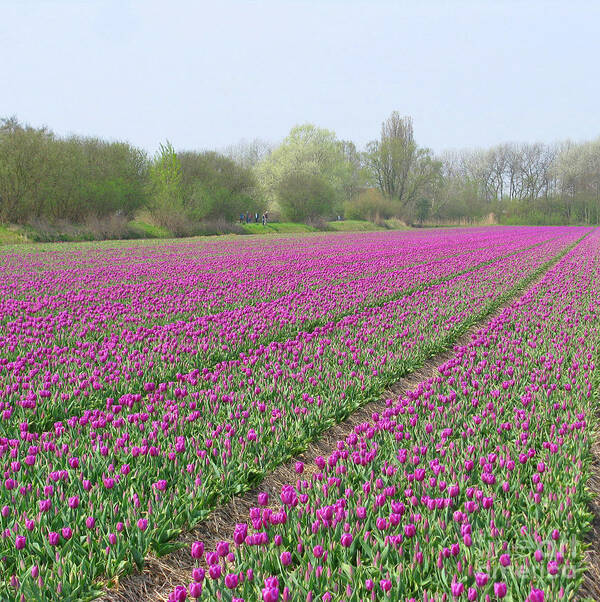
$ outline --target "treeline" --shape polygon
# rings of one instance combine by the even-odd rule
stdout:
[[[382,125],[380,136],[360,152],[352,141],[338,139],[334,132],[308,124],[294,127],[280,144],[273,145],[260,141],[242,142],[221,151],[176,151],[168,142],[152,157],[127,142],[111,142],[89,137],[58,137],[50,129],[22,124],[14,117],[0,120],[0,222],[57,229],[72,224],[85,224],[100,231],[100,237],[133,235],[129,225],[141,210],[157,225],[178,236],[232,230],[241,215],[269,212],[270,218],[318,225],[340,217],[380,222],[393,217],[410,224],[476,223],[484,221],[531,224],[598,223],[600,208],[600,140],[579,144],[503,144],[490,149],[447,152],[439,156],[416,143],[411,119],[394,112]]]
[[[38,218],[80,220],[89,214],[104,216],[119,212],[131,215],[146,202],[145,194],[148,166],[147,158],[144,152],[127,143],[110,143],[94,138],[83,138],[77,137],[59,138],[46,128],[35,128],[21,124],[14,118],[0,120],[0,220],[19,223]]]
[[[502,144],[486,150],[451,152],[446,153],[441,157],[443,185],[438,196],[434,196],[429,210],[432,218],[440,221],[465,218],[480,219],[492,213],[500,223],[515,224],[563,224],[572,223],[597,224],[600,220],[600,137],[594,141],[577,144],[570,142],[551,144]]]

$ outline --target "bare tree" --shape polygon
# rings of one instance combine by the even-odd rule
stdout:
[[[224,148],[222,154],[236,162],[240,166],[244,168],[252,168],[265,158],[269,156],[274,149],[275,145],[267,141],[256,138],[250,141],[243,139],[237,143]]]
[[[365,157],[365,163],[371,174],[374,183],[388,200],[398,201],[405,213],[417,203],[422,204],[431,197],[431,190],[427,193],[427,188],[432,186],[441,173],[441,163],[433,158],[430,150],[418,147],[414,139],[412,117],[402,117],[395,110],[382,125],[380,140],[369,143]]]
[[[414,139],[412,117],[402,117],[395,110],[388,119],[382,123],[380,140],[371,142],[368,146],[367,163],[375,178],[378,187],[387,198],[395,200],[403,200],[409,174],[417,156],[417,147]]]

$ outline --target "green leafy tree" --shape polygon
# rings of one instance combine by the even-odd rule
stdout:
[[[181,165],[184,205],[190,217],[196,220],[215,220],[236,221],[241,214],[263,212],[264,204],[257,195],[256,179],[252,169],[240,165],[230,158],[212,150],[204,152],[182,152],[177,155]]]
[[[39,191],[49,174],[49,160],[50,148],[55,136],[46,128],[36,128],[20,124],[15,117],[0,120],[0,221],[9,222],[25,222],[30,215],[39,211],[40,198]]]
[[[144,203],[147,172],[147,159],[144,152],[126,143],[102,141],[96,138],[78,137],[58,138],[46,128],[35,128],[21,124],[14,118],[0,120],[0,219],[11,222],[23,223],[34,220],[53,222],[57,220],[82,221],[88,216],[103,217],[118,214],[122,216],[129,216]]]
[[[349,158],[344,143],[338,140],[334,132],[308,124],[304,124],[293,128],[280,146],[256,166],[256,172],[261,189],[266,198],[274,208],[279,207],[290,220],[292,215],[306,215],[310,198],[319,198],[322,205],[318,212],[312,204],[309,214],[322,216],[342,211],[341,205],[355,184],[355,166]],[[301,205],[295,210],[290,204],[296,200]],[[295,187],[307,186],[305,191],[293,189]]]
[[[336,198],[336,192],[332,184],[321,175],[308,172],[298,171],[285,174],[278,183],[277,192],[280,207],[284,218],[293,222],[311,222],[331,214],[333,210],[333,205]]]
[[[182,174],[181,164],[171,144],[168,140],[165,144],[160,144],[159,149],[149,169],[149,202],[151,212],[160,225],[167,227],[171,226],[174,218],[183,215],[184,208],[183,201]]]

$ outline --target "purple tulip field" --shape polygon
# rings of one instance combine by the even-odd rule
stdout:
[[[277,500],[262,493],[246,520],[236,525],[234,538],[210,549],[198,540],[189,551],[198,567],[171,594],[171,600],[274,601],[402,601],[505,600],[513,602],[574,599],[584,576],[584,537],[591,519],[588,488],[600,379],[597,368],[600,325],[600,231],[573,227],[517,227],[322,235],[284,238],[58,248],[0,254],[0,601],[93,600],[114,577],[139,570],[148,555],[163,555],[176,548],[176,539],[233,496],[255,488],[276,467],[295,458],[326,430],[370,401],[385,397],[390,386],[445,350],[454,350],[433,375],[358,426],[312,466],[296,462],[297,480],[284,486]],[[467,331],[473,332],[468,344],[454,345]]]

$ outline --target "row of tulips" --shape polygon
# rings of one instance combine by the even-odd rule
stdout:
[[[124,302],[125,293],[122,285],[84,294],[70,287],[70,281],[63,282],[64,292],[44,299],[13,300],[20,313],[17,319],[6,320],[0,341],[3,356],[0,362],[1,394],[9,403],[33,410],[36,416],[28,416],[31,427],[39,432],[50,429],[55,422],[86,409],[104,407],[106,398],[142,392],[145,381],[174,380],[177,373],[211,367],[218,362],[239,357],[241,353],[274,340],[283,341],[349,314],[405,296],[408,292],[432,285],[519,251],[524,243],[522,230],[517,230],[483,248],[484,240],[461,236],[443,252],[438,243],[411,256],[401,247],[395,259],[385,246],[381,252],[362,262],[367,273],[336,284],[340,265],[327,266],[312,272],[308,283],[302,276],[272,273],[269,280],[234,283],[237,294],[247,304],[215,313],[203,313],[200,301],[206,302],[206,288],[221,299],[226,293],[211,285],[213,273],[199,286],[198,278],[185,277],[186,283],[178,299],[184,299],[195,312],[184,319],[154,320],[147,310],[169,313],[161,302],[174,303],[175,296],[152,291],[134,301]],[[536,232],[528,246],[573,239],[580,232],[573,228]],[[272,280],[283,283],[275,299],[249,303],[248,290],[267,298]],[[420,261],[419,265],[406,266],[409,256]],[[169,309],[176,314],[183,308],[179,305]],[[293,286],[293,292],[281,293],[286,286]],[[164,287],[164,280],[158,279],[155,284]]]
[[[8,303],[38,297],[44,298],[65,293],[65,282],[69,284],[69,291],[82,291],[85,302],[104,300],[135,299],[142,294],[161,302],[160,297],[200,288],[212,298],[222,297],[221,305],[235,304],[235,298],[227,293],[227,285],[244,282],[260,300],[269,289],[256,289],[253,281],[262,281],[263,286],[274,285],[275,289],[287,285],[276,277],[282,273],[292,280],[290,291],[303,284],[305,275],[330,267],[336,268],[340,279],[380,271],[379,263],[387,259],[392,266],[407,266],[450,255],[453,250],[484,249],[501,244],[508,236],[526,247],[532,238],[556,236],[563,228],[500,228],[495,231],[488,229],[470,229],[441,232],[397,232],[308,237],[227,241],[125,246],[95,246],[76,250],[70,245],[61,251],[60,246],[54,245],[51,252],[22,251],[12,254],[3,253],[0,259],[0,272],[2,276],[2,303]],[[241,287],[233,294],[250,298],[255,295],[245,295]],[[206,303],[206,295],[197,299],[202,306]],[[3,305],[3,314],[11,305]],[[186,307],[176,308],[184,313]]]
[[[526,229],[503,229],[486,237],[459,230],[450,238],[427,234],[407,236],[396,234],[311,238],[312,245],[301,239],[269,243],[254,241],[251,245],[243,243],[183,244],[166,246],[101,249],[96,252],[72,252],[30,255],[3,255],[0,259],[0,274],[7,276],[2,279],[2,315],[12,315],[69,312],[73,309],[70,297],[77,294],[78,307],[92,308],[96,305],[118,303],[134,318],[139,313],[169,320],[174,315],[211,313],[284,294],[320,284],[324,285],[447,257],[457,253],[482,250],[505,244],[507,232],[517,248],[555,236],[563,229]],[[129,303],[146,301],[129,309]]]
[[[0,556],[5,577],[0,586],[0,598],[34,600],[83,599],[94,594],[93,580],[99,576],[118,574],[142,562],[151,545],[156,554],[167,552],[179,529],[202,519],[221,498],[243,490],[270,469],[301,449],[323,429],[382,391],[387,384],[445,346],[477,318],[496,307],[524,277],[532,277],[583,232],[574,230],[520,253],[378,307],[373,307],[287,340],[248,350],[237,359],[179,374],[174,381],[147,381],[141,393],[124,393],[118,398],[108,398],[103,409],[89,409],[54,424],[51,431],[40,433],[29,428],[30,408],[2,400],[6,437],[0,438],[0,466],[4,476],[0,487],[1,523]]]
[[[473,336],[469,345],[455,348],[455,356],[437,368],[439,373],[397,400],[388,400],[386,409],[339,441],[328,457],[317,457],[315,468],[296,463],[297,481],[283,486],[278,500],[261,493],[247,523],[237,524],[232,542],[221,541],[214,550],[205,550],[201,541],[191,545],[191,555],[199,562],[189,581],[172,592],[171,600],[195,599],[232,601],[319,600],[395,600],[402,601],[501,600],[536,602],[574,599],[584,571],[582,538],[589,525],[587,481],[590,475],[591,445],[595,429],[600,375],[597,369],[600,339],[600,236],[598,230],[568,253],[545,277]]]

